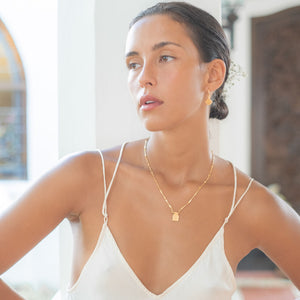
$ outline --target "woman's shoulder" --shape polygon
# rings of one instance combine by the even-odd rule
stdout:
[[[282,219],[288,217],[292,209],[287,202],[280,197],[263,184],[245,173],[228,161],[221,159],[221,163],[228,176],[223,176],[229,178],[226,180],[230,181],[230,169],[234,167],[236,175],[236,183],[237,187],[236,192],[236,197],[235,204],[241,199],[240,203],[238,205],[238,212],[236,215],[248,226],[252,226],[254,231],[258,229],[261,225],[263,227],[274,223],[278,217]],[[231,168],[228,166],[231,165]]]
[[[255,179],[251,180],[251,177],[238,170],[237,173],[237,178],[240,178],[243,184],[240,194],[245,191],[245,187],[248,181],[249,188],[247,191],[238,207],[239,211],[237,215],[240,221],[239,224],[247,230],[247,233],[251,234],[257,242],[257,247],[263,248],[266,241],[271,238],[275,238],[279,232],[287,231],[291,232],[291,228],[297,225],[299,230],[299,216],[293,208],[289,204],[289,203],[276,194],[267,187]]]
[[[246,190],[252,179],[249,175],[242,171],[237,167],[230,161],[223,158],[215,155],[215,165],[214,169],[216,169],[214,176],[216,183],[224,186],[228,186],[232,189],[235,185],[235,181],[236,182],[237,194],[237,199],[239,195],[240,194],[244,194],[242,193]]]
[[[101,156],[104,158],[105,163],[111,163],[109,162],[115,163],[117,161],[123,144],[122,144],[107,148],[102,149],[94,148],[96,149],[78,151],[67,154],[62,157],[58,162],[56,168],[63,168],[68,169],[71,171],[78,171],[75,173],[79,174],[82,173],[86,175],[87,171],[89,173],[95,170],[99,170],[103,162]]]
[[[130,165],[138,165],[140,161],[136,160],[140,151],[141,141],[132,141],[134,142],[123,143],[115,146],[102,149],[96,149],[73,152],[62,157],[57,163],[51,171],[52,172],[56,173],[56,176],[64,178],[64,182],[68,178],[75,184],[76,182],[83,187],[85,186],[89,188],[95,183],[96,185],[103,181],[103,176],[106,176],[108,180],[114,171],[119,158],[121,155],[121,164]],[[122,149],[127,148],[122,154]],[[105,175],[103,172],[105,169]]]
[[[104,160],[106,170],[109,172],[113,171],[119,158],[120,158],[120,165],[125,168],[129,167],[140,168],[143,164],[143,158],[144,160],[143,151],[144,139],[140,140],[136,140],[127,142],[123,142],[123,143],[113,147],[101,150]]]
[[[269,219],[271,219],[283,212],[286,207],[289,207],[288,203],[279,196],[272,191],[266,186],[254,178],[253,179],[249,176],[239,172],[240,176],[244,181],[244,186],[248,179],[250,185],[248,190],[242,203],[245,211],[258,225],[263,219],[265,223]]]
[[[278,201],[278,197],[267,187],[236,166],[231,162],[227,160],[218,157],[219,162],[220,166],[219,173],[220,180],[234,185],[234,181],[236,180],[237,192],[236,198],[239,199],[239,195],[240,196],[244,194],[243,198],[244,202],[251,202],[251,206],[253,206],[255,202],[255,207],[259,207],[261,206],[268,205],[268,201]],[[234,173],[235,175],[231,174]]]
[[[121,163],[130,164],[135,164],[142,141],[138,140],[120,144],[115,146],[102,149],[96,149],[79,151],[64,155],[49,172],[54,172],[65,176],[68,174],[72,175],[72,177],[76,177],[80,178],[82,177],[90,179],[89,175],[92,176],[93,174],[102,175],[103,163],[104,163],[106,172],[110,173],[114,169],[117,162],[121,154],[122,156]],[[126,148],[125,152],[121,153],[122,148]]]
[[[81,179],[87,175],[91,175],[97,170],[101,167],[101,158],[98,150],[87,150],[81,151],[71,153],[64,156],[59,160],[53,170],[63,174],[64,176],[68,174],[72,177],[76,178],[77,177]]]
[[[240,210],[245,212],[248,217],[252,219],[251,223],[257,223],[253,221],[265,220],[277,211],[281,209],[287,205],[286,202],[273,192],[266,186],[249,175],[242,171],[238,168],[234,167],[236,171],[237,187],[237,198],[236,196],[237,202],[241,196],[243,197],[239,205],[241,208]]]

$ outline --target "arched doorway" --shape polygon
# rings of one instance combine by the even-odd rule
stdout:
[[[0,179],[27,179],[27,173],[26,128],[26,91],[25,74],[22,62],[16,46],[12,37],[1,19],[0,20]]]

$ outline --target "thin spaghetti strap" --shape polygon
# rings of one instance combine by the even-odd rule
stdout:
[[[236,199],[237,185],[237,177],[236,170],[235,166],[231,163],[233,169],[234,179],[234,190],[232,204],[230,212],[234,209],[235,199]]]
[[[231,216],[235,210],[236,208],[244,197],[250,188],[252,183],[254,179],[252,177],[249,181],[248,185],[244,192],[243,193],[237,201],[232,207],[229,214],[226,218],[224,224],[226,224]]]
[[[229,218],[234,210],[236,196],[237,188],[237,179],[236,170],[233,164],[230,162],[231,165],[233,169],[234,185],[233,197],[232,202],[231,208],[229,213],[227,217],[226,217],[223,225],[227,223],[229,219]]]
[[[107,189],[106,188],[105,171],[103,155],[102,154],[99,150],[102,160],[103,169],[104,187],[105,185],[104,190],[105,191],[103,204],[102,209],[102,213],[104,217],[104,222],[106,223],[108,219],[107,208],[107,199],[112,186],[114,180],[120,163],[125,145],[126,143],[124,142],[121,147],[120,153],[115,167],[114,172],[109,185]]]
[[[101,158],[102,164],[103,177],[104,189],[104,197],[105,199],[106,191],[106,180],[105,171],[105,167],[104,158],[102,153],[99,149],[98,151],[99,153]]]
[[[251,185],[254,179],[252,178],[251,178],[248,185],[246,189],[237,202],[234,207],[233,210],[234,211],[244,197],[250,188]]]

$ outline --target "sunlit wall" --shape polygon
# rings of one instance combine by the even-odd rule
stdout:
[[[57,1],[49,0],[40,1],[36,0],[0,0],[0,16],[15,42],[25,70],[27,97],[27,144],[28,166],[28,180],[18,181],[4,180],[0,181],[0,210],[20,196],[24,190],[28,188],[31,183],[55,163],[58,157],[57,107]],[[14,284],[28,282],[33,285],[46,284],[54,287],[58,287],[58,234],[54,232],[27,255],[17,264],[4,274],[4,279]]]

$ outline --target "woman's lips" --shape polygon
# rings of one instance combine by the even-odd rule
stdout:
[[[140,109],[144,111],[148,111],[153,109],[163,104],[163,101],[160,100],[150,95],[145,95],[140,98]]]

